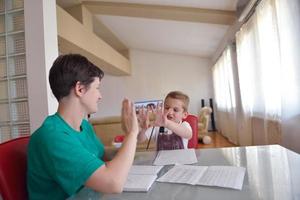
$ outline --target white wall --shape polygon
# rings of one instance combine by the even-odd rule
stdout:
[[[30,0],[24,1],[25,23],[25,35],[27,75],[28,91],[29,107],[30,125],[31,133],[39,127],[47,116],[56,112],[57,108],[57,102],[51,91],[48,80],[48,74],[54,60],[58,55],[57,31],[56,16],[56,0],[41,0],[43,1]]]
[[[102,81],[101,90],[103,98],[99,104],[99,108],[98,112],[92,115],[92,118],[99,117],[120,115],[122,98],[127,97],[133,101],[138,101],[150,99],[163,99],[169,91],[176,90],[184,91],[191,99],[189,109],[190,113],[194,114],[198,114],[201,106],[201,98],[204,98],[208,103],[208,98],[213,97],[213,92],[211,75],[211,71],[209,68],[209,60],[197,57],[167,54],[157,53],[138,50],[130,50],[130,58],[132,66],[132,75],[119,77],[106,74],[105,75]]]

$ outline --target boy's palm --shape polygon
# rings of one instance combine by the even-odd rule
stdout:
[[[168,120],[167,117],[168,113],[164,113],[162,109],[158,109],[155,113],[155,117],[156,115],[154,125],[157,126],[163,126],[165,127]]]
[[[150,121],[149,118],[149,112],[142,108],[143,109],[140,109],[138,113],[139,113],[138,118],[138,119],[141,129],[147,129],[149,126]]]

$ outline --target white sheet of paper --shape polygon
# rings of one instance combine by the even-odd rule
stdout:
[[[162,166],[142,165],[132,165],[130,169],[129,174],[125,183],[123,191],[127,191],[144,192],[147,192],[156,179],[157,177],[157,173],[164,167]]]
[[[177,165],[171,169],[165,174],[156,181],[162,182],[181,183],[196,185],[214,186],[230,188],[241,190],[242,188],[246,169],[244,167],[226,166],[195,166],[181,165]]]
[[[181,165],[177,165],[175,166],[165,174],[156,181],[163,182],[179,183],[190,184],[195,185],[196,183],[201,177],[208,167],[206,166],[193,166]]]
[[[241,190],[242,188],[245,172],[246,169],[242,167],[228,166],[210,166],[204,174],[199,180],[197,184],[201,185],[214,186],[224,187],[236,189]]]
[[[163,165],[182,164],[191,164],[199,162],[197,160],[195,149],[179,149],[177,150],[163,150],[159,151],[155,159],[154,164],[155,165]]]
[[[162,166],[143,165],[133,165],[130,170],[129,173],[130,174],[144,174],[155,175],[164,167]]]
[[[149,190],[151,186],[154,182],[157,177],[157,175],[147,175],[133,174],[129,174],[125,183],[123,190],[126,191],[144,192],[148,191]]]

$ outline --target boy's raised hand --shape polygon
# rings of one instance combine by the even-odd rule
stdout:
[[[135,108],[132,102],[125,98],[122,103],[122,113],[121,117],[122,123],[122,128],[126,135],[129,134],[133,134],[137,135],[138,133],[138,124]]]
[[[141,129],[146,130],[149,126],[150,123],[149,114],[148,110],[143,109],[145,108],[140,108],[138,111],[139,115],[138,113],[138,121],[141,128]]]
[[[169,120],[167,118],[168,112],[164,112],[162,107],[158,107],[155,112],[155,119],[154,126],[157,126],[162,127],[160,126],[166,127]]]

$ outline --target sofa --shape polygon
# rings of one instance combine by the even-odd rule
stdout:
[[[89,120],[93,127],[95,131],[97,136],[102,142],[105,146],[107,148],[114,148],[113,144],[114,138],[118,135],[123,135],[124,133],[121,126],[121,116],[110,116],[112,117],[93,118]],[[193,125],[193,134],[194,132],[197,134],[193,138],[193,142],[189,142],[189,147],[196,148],[197,148],[197,135],[198,135],[197,124],[197,117],[192,115],[188,115],[193,119],[189,121],[190,125],[192,120],[192,123],[195,118],[196,119],[196,123],[191,124],[196,124],[195,127]],[[137,146],[137,150],[142,151],[146,150],[148,141],[143,142],[145,143],[139,143]],[[155,143],[151,139],[148,150],[155,150]],[[207,124],[204,128],[201,122],[198,126],[198,127],[201,126],[200,130],[207,130]],[[154,115],[153,115],[149,117],[152,122],[154,119]],[[207,113],[205,111],[204,117],[207,117]]]
[[[110,116],[112,117],[93,118],[89,120],[93,127],[95,131],[97,136],[102,142],[105,146],[107,148],[113,148],[113,142],[114,138],[118,135],[123,135],[124,133],[121,126],[121,116]],[[147,144],[147,140],[146,142],[138,144],[137,146],[137,150],[142,151],[146,150]],[[149,146],[149,150],[154,150],[155,146],[154,142],[150,142]]]

